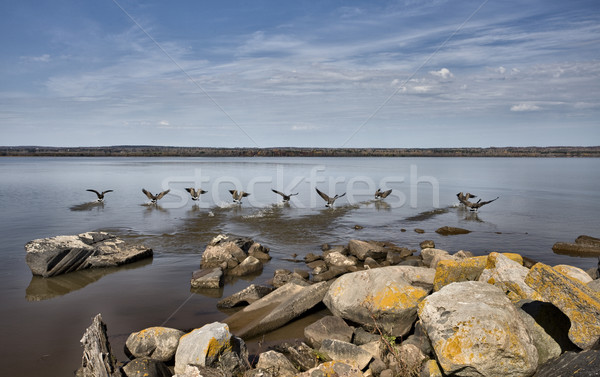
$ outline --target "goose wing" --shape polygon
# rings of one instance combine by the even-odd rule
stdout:
[[[102,195],[107,194],[105,193],[113,192],[113,190],[106,190],[102,192]]]
[[[166,190],[160,193],[156,196],[156,200],[159,200],[160,199],[170,192],[170,189],[169,189],[167,190]]]
[[[386,198],[392,191],[392,189],[390,189],[383,192],[380,192],[380,196],[383,198]]]
[[[346,193],[344,193],[340,195],[337,195],[333,198],[336,199],[340,198],[346,195]]]
[[[281,192],[274,189],[272,189],[273,192],[278,194],[285,198],[286,196],[285,194]]]
[[[241,197],[246,197],[252,194],[245,192],[241,191],[243,192],[240,193]]]
[[[500,198],[498,196],[497,198],[487,201],[483,201],[482,203],[480,199],[477,203],[478,207],[480,207],[484,205],[488,204]]]
[[[142,192],[149,198],[147,199],[154,200],[156,199],[154,195],[148,191],[146,189],[142,188]]]
[[[197,196],[196,190],[193,188],[185,188],[186,191],[191,194],[192,198],[193,197]]]
[[[86,191],[94,192],[98,197],[99,198],[104,194],[100,194],[98,191],[91,189],[87,189]]]
[[[329,196],[322,192],[317,188],[315,188],[317,193],[326,201],[328,202],[332,199]]]

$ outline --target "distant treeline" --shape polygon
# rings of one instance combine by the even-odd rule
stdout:
[[[545,147],[500,147],[478,148],[295,148],[291,147],[273,148],[220,148],[196,147],[142,146],[72,147],[10,146],[0,147],[0,156],[45,156],[66,157],[70,156],[79,157],[600,157],[600,146],[586,147],[567,146]]]

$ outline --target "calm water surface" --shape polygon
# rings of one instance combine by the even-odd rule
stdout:
[[[295,253],[300,261],[307,252],[319,253],[321,243],[346,243],[351,238],[386,240],[415,249],[424,239],[434,239],[436,246],[453,252],[463,249],[479,254],[491,251],[514,251],[550,265],[565,263],[585,268],[596,266],[595,260],[553,254],[551,247],[557,241],[572,242],[580,233],[600,237],[600,159],[403,158],[1,158],[0,163],[0,227],[2,231],[0,276],[2,337],[0,375],[49,376],[71,375],[81,362],[80,338],[94,315],[100,312],[107,324],[113,351],[124,361],[123,346],[128,334],[146,327],[162,325],[183,329],[196,328],[229,315],[216,309],[216,301],[253,283],[265,283],[277,268],[305,268],[303,263],[293,262]],[[108,231],[154,248],[154,258],[118,269],[85,271],[47,279],[32,277],[25,261],[24,244],[32,239],[92,230]],[[222,290],[211,292],[190,292],[189,278],[199,266],[201,253],[212,237],[220,233],[248,236],[271,248],[272,258],[261,275],[228,282]],[[468,191],[485,200],[501,197],[474,214],[457,206],[456,192]],[[328,194],[348,192],[331,211],[314,191],[315,186]],[[437,235],[434,229],[446,225],[471,229],[471,234],[445,237]],[[155,206],[148,205],[141,187],[155,193],[168,188],[172,191]],[[251,193],[241,206],[232,205],[228,189],[241,189]],[[373,192],[379,187],[393,188],[392,194],[383,202],[373,202]],[[193,203],[184,187],[200,186],[209,192]],[[102,206],[94,203],[95,195],[85,189],[111,190]],[[287,206],[270,189],[298,193]],[[275,337],[300,335],[302,326],[291,327]],[[414,232],[415,227],[426,230],[424,234]]]

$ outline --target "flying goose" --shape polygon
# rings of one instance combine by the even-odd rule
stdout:
[[[318,194],[327,202],[325,206],[328,207],[333,208],[333,205],[336,199],[340,198],[346,195],[346,193],[345,193],[341,195],[337,195],[337,194],[332,198],[327,195],[316,188],[315,188]]]
[[[376,193],[375,194],[375,198],[378,199],[383,199],[387,197],[392,191],[392,189],[387,190],[382,192],[380,189],[377,189]]]
[[[113,192],[113,190],[106,190],[101,192],[101,193],[95,190],[91,189],[87,189],[86,191],[94,192],[97,196],[98,199],[96,200],[99,202],[103,202],[104,198],[104,196],[106,193]]]
[[[208,191],[203,190],[200,188],[197,189],[193,188],[185,188],[185,190],[191,194],[191,197],[193,201],[195,201],[199,200],[199,196],[207,192]]]
[[[476,211],[482,206],[490,203],[498,199],[499,197],[496,198],[488,201],[483,201],[480,199],[475,203],[469,201],[468,199],[472,197],[476,197],[476,196],[469,193],[464,194],[461,192],[457,194],[459,201],[467,207],[468,207],[470,211]]]
[[[273,192],[278,194],[282,196],[283,198],[283,202],[288,202],[290,200],[291,196],[298,195],[298,193],[291,194],[287,195],[281,192],[274,189],[272,189]]]
[[[246,197],[252,194],[248,193],[247,193],[243,191],[231,190],[229,190],[233,198],[233,202],[241,204],[242,202],[243,197]]]
[[[150,192],[143,188],[142,187],[142,192],[150,199],[152,204],[156,204],[159,199],[160,199],[170,192],[170,189],[167,190],[160,193],[156,195],[154,195]]]

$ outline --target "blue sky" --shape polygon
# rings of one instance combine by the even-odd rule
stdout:
[[[227,147],[313,146],[318,147],[414,147],[600,145],[600,3],[596,1],[533,0],[529,1],[416,1],[291,1],[145,1],[117,0],[83,1],[79,0],[35,1],[1,1],[0,7],[0,145],[95,146],[133,144]]]

